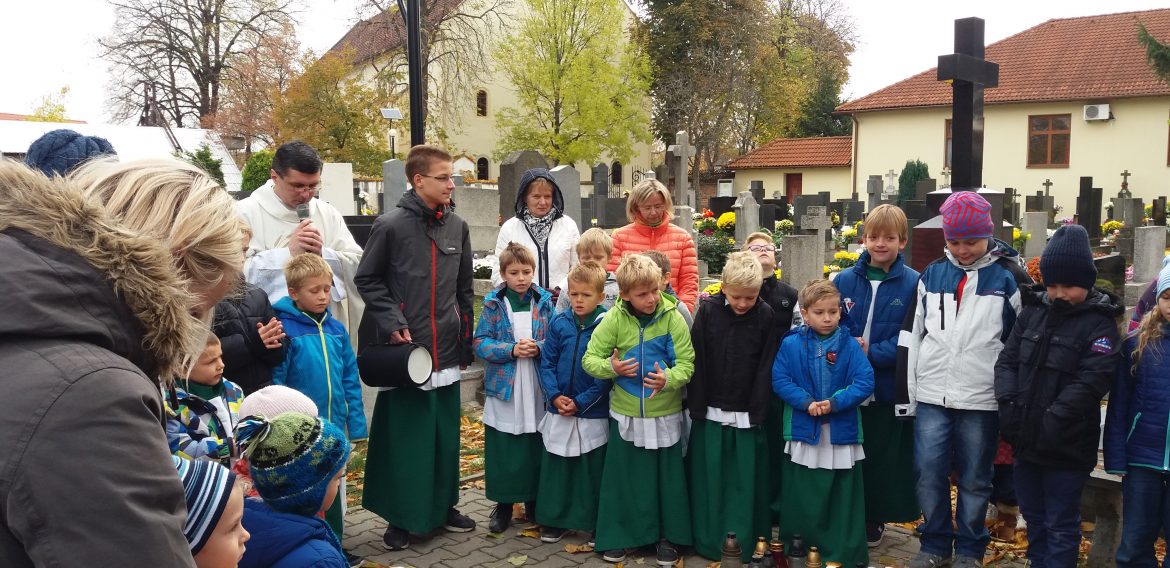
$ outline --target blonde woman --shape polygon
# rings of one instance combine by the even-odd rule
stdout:
[[[0,160],[0,291],[8,301],[0,325],[0,368],[12,370],[0,382],[0,398],[7,408],[0,415],[0,500],[10,505],[0,510],[0,557],[16,565],[195,566],[182,530],[186,517],[183,492],[171,460],[163,427],[164,415],[159,378],[185,374],[208,332],[209,312],[242,270],[241,226],[229,195],[198,169],[177,161],[90,162],[66,178],[49,178],[15,162]],[[134,535],[133,557],[126,547],[126,535]]]
[[[606,270],[613,272],[625,256],[649,250],[658,250],[668,257],[671,267],[670,285],[680,301],[693,313],[698,295],[698,275],[697,252],[694,240],[686,230],[670,222],[673,215],[673,203],[670,193],[664,185],[655,180],[646,180],[634,186],[627,199],[627,218],[631,223],[613,232],[613,252]]]

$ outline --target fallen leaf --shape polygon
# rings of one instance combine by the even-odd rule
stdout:
[[[520,531],[519,536],[523,537],[540,539],[540,534],[539,530],[532,528],[528,528]]]
[[[641,565],[645,564],[645,560],[643,557],[639,557],[635,559],[635,564],[640,565]]]
[[[707,565],[707,568],[720,568],[721,564],[720,562],[712,562]]]
[[[514,566],[521,566],[527,563],[528,557],[527,555],[522,555],[518,556],[513,556],[508,558],[507,561],[510,564]]]
[[[685,568],[685,561],[684,557],[680,555],[678,559],[675,564],[674,563],[675,568]]]
[[[496,533],[489,532],[485,534],[487,538],[496,539],[501,539],[502,537],[501,535]]]
[[[565,544],[565,551],[571,554],[586,553],[593,552],[595,547],[588,544],[582,544],[578,545],[574,544]]]

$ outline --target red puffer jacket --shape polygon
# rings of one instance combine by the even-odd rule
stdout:
[[[656,227],[651,227],[635,222],[615,230],[612,236],[614,249],[607,270],[611,272],[615,271],[622,258],[628,254],[636,254],[648,250],[656,250],[664,253],[671,263],[671,285],[680,299],[693,313],[697,302],[699,280],[696,245],[687,230],[667,221]]]

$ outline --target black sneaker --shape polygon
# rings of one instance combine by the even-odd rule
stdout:
[[[409,534],[406,530],[398,528],[389,525],[383,537],[384,546],[389,550],[394,551],[405,550],[409,548],[410,542]]]
[[[604,561],[616,564],[626,559],[626,549],[615,549],[603,552],[602,557]]]
[[[866,523],[866,538],[868,548],[875,548],[879,546],[883,538],[885,528],[883,523]]]
[[[364,558],[351,553],[348,551],[342,550],[346,560],[346,564],[351,568],[360,568],[365,561]]]
[[[560,541],[564,537],[567,532],[567,529],[551,527],[542,527],[540,533],[540,541],[547,543],[555,543]]]
[[[664,539],[659,541],[657,546],[656,557],[657,564],[661,566],[672,566],[679,560],[679,553],[677,547],[668,541]]]
[[[447,531],[454,532],[471,532],[476,526],[475,522],[467,516],[462,514],[452,506],[449,510],[444,527]]]
[[[512,513],[513,507],[512,503],[498,503],[489,515],[489,523],[488,528],[489,532],[498,534],[503,532],[510,526],[512,519]]]

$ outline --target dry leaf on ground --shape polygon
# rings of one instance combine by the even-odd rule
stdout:
[[[585,553],[589,553],[594,551],[594,547],[587,544],[566,544],[564,548],[567,553],[574,554]]]
[[[519,556],[515,556],[509,557],[506,561],[510,564],[514,566],[521,566],[525,564],[528,560],[528,555],[521,555]]]

